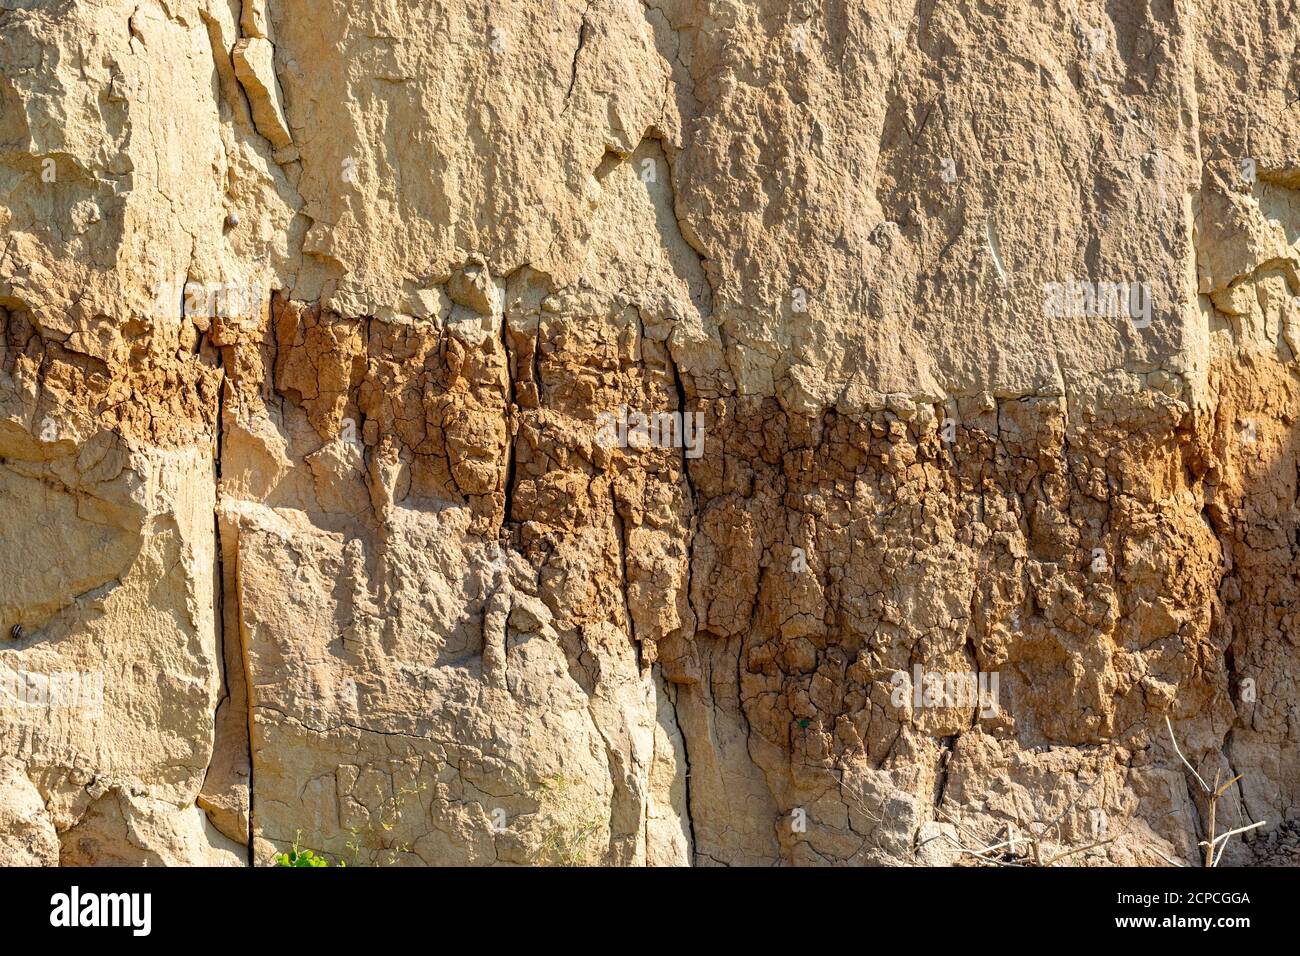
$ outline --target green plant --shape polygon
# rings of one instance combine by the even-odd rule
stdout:
[[[541,781],[538,790],[551,798],[546,801],[551,823],[548,834],[544,837],[542,848],[550,862],[569,867],[598,865],[602,854],[597,841],[604,825],[599,805],[591,795],[574,790],[569,780],[558,777]]]
[[[276,867],[326,867],[331,866],[329,860],[310,849],[300,847],[301,831],[297,831],[295,839],[289,851],[275,854],[274,859]],[[346,866],[346,862],[340,861],[339,866]]]
[[[417,796],[428,788],[427,782],[422,782],[417,786],[400,786],[391,798],[383,799],[378,810],[379,817],[378,824],[370,822],[364,828],[348,827],[350,838],[346,844],[354,865],[358,865],[358,857],[364,852],[369,856],[368,864],[374,866],[391,866],[396,862],[398,855],[411,852],[411,843],[393,843],[387,835],[401,822],[408,797]]]

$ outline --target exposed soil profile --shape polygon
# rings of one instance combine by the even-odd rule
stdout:
[[[268,865],[301,852],[346,865],[1289,866],[1300,860],[1300,19],[1291,0],[800,2],[788,0],[40,0],[0,8],[0,865]]]

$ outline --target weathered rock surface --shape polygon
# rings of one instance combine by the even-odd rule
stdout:
[[[355,864],[971,864],[982,845],[1037,862],[1156,865],[1201,859],[1210,807],[1168,736],[1207,782],[1240,776],[1217,805],[1218,828],[1265,823],[1226,849],[1225,864],[1294,862],[1300,800],[1300,486],[1300,22],[1287,2],[998,5],[679,0],[477,4],[407,0],[0,0],[0,864],[263,864],[293,841]],[[960,690],[965,674],[986,696],[934,695],[925,674]]]

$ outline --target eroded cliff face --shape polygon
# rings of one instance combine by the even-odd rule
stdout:
[[[801,3],[694,0],[466,4],[386,0],[0,0],[0,863],[261,865],[292,842],[359,864],[595,863],[625,865],[973,863],[982,845],[1023,861],[1159,865],[1202,860],[1210,805],[1170,739],[1207,782],[1240,776],[1217,804],[1218,828],[1265,824],[1227,846],[1224,863],[1292,862],[1300,801],[1300,538],[1300,11],[1286,2]]]

